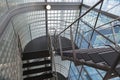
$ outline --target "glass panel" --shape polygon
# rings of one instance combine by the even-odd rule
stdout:
[[[48,26],[50,33],[53,33],[57,30],[57,34],[56,32],[57,35],[59,33],[69,25],[70,25],[70,23],[74,21],[76,17],[78,17],[79,14],[77,13],[80,11],[76,10],[52,10],[48,11]],[[66,32],[68,32],[67,30]],[[50,34],[52,35],[54,34]],[[67,34],[68,36],[68,33]]]
[[[120,9],[119,5],[120,7],[120,0],[104,0],[103,7],[102,5],[102,10],[116,15],[120,16],[119,11],[120,11],[119,7]],[[91,6],[95,4],[95,3],[99,1],[100,0],[83,0],[83,4],[85,4]],[[98,9],[100,8],[98,7],[97,7]]]
[[[17,7],[17,5],[26,3],[35,2],[45,2],[45,0],[7,0],[8,4],[10,8],[14,8],[12,7],[15,6]]]
[[[35,12],[30,12],[18,15],[14,17],[13,21],[16,32],[18,32],[18,33],[20,36],[21,41],[23,50],[25,46],[29,41],[32,41],[30,40],[34,39],[38,37],[46,35],[45,22],[45,11],[33,11]],[[24,20],[21,19],[25,18],[24,19]]]
[[[0,0],[0,17],[3,16],[3,15],[8,9],[6,4],[6,0]],[[1,19],[2,18],[0,18],[0,19]]]
[[[49,2],[81,2],[81,0],[46,0]]]
[[[103,77],[99,76],[103,74],[105,75],[106,72],[100,72],[100,74],[99,74],[95,68],[93,68],[85,66],[84,68],[86,72],[87,71],[88,74],[92,80],[102,80],[102,78]],[[86,77],[87,77],[87,76],[86,75]]]
[[[0,38],[0,80],[22,80],[22,71],[21,67],[22,68],[21,66],[22,64],[20,55],[18,47],[18,43],[17,38],[14,33],[14,32],[11,22],[10,22],[4,32]]]

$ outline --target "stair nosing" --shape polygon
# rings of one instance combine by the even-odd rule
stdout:
[[[47,67],[43,67],[39,68],[35,69],[37,68],[29,70],[25,70],[23,71],[23,75],[27,75],[32,74],[44,72],[52,70],[52,67],[51,66]],[[46,70],[46,68],[47,68],[47,69]],[[44,69],[45,69],[45,70],[44,71]],[[32,71],[33,71],[33,72],[32,73]]]
[[[28,63],[24,63],[23,66],[23,68],[32,67],[42,65],[46,64],[50,64],[51,62],[51,60],[43,60],[45,61],[40,61]]]

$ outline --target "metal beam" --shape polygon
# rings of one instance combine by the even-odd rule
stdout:
[[[82,65],[86,65],[90,67],[92,67],[106,71],[110,70],[111,69],[107,66],[94,63],[90,62],[78,61],[76,62],[78,66],[82,64]]]
[[[46,36],[48,36],[48,12],[46,8],[45,11],[45,19],[46,31]]]
[[[102,1],[100,6],[99,11],[96,18],[95,23],[93,27],[94,28],[91,35],[89,42],[91,42],[91,41],[93,37],[94,33],[98,20],[98,19],[100,15],[103,3],[103,1]],[[89,49],[91,47],[89,43],[88,46]]]
[[[113,49],[117,54],[118,52],[118,54],[117,58],[116,58],[114,63],[112,64],[111,68],[106,74],[103,79],[103,80],[107,80],[111,77],[111,73],[115,70],[116,66],[119,64],[120,58],[120,51],[117,50],[113,47],[109,45],[106,45]],[[120,48],[119,45],[118,47]]]
[[[86,25],[97,33],[110,42],[115,45],[115,42],[114,42],[107,37],[103,34],[101,33],[97,30],[92,27],[86,22],[82,20],[80,21],[82,22]]]
[[[92,10],[104,0],[101,0],[99,1],[94,5],[91,7],[83,14],[71,23],[71,24],[58,34],[59,36],[61,34],[69,28],[80,19]]]
[[[99,9],[94,8],[93,10],[97,12],[99,12],[104,15],[113,19],[117,19],[119,16],[112,14],[102,10],[100,12]],[[86,8],[90,8],[90,6],[83,4],[81,5]],[[118,19],[119,20],[120,22],[120,19]]]
[[[47,4],[51,5],[51,10],[79,10],[80,8],[81,2],[47,2]]]
[[[75,37],[74,43],[76,41],[77,33],[78,33],[78,29],[80,21],[79,19],[78,21],[76,30]],[[81,17],[82,9],[82,5],[80,5],[79,17],[80,15]],[[81,4],[83,4],[83,0],[81,2]]]

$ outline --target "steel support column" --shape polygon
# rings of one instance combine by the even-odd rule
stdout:
[[[47,0],[45,0],[46,5],[45,6],[45,18],[46,30],[46,36],[48,36],[48,10],[46,8],[47,4]]]

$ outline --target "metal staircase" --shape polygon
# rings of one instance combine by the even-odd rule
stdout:
[[[73,36],[74,32],[72,26],[74,24],[78,21],[80,21],[87,25],[86,22],[83,21],[82,18],[83,17],[89,12],[94,9],[94,8],[100,4],[101,4],[100,7],[98,14],[95,21],[95,25],[92,27],[88,25],[89,28],[93,30],[92,35],[93,35],[94,32],[98,33],[100,35],[104,38],[111,42],[115,46],[117,46],[114,42],[102,34],[98,31],[96,29],[97,22],[100,14],[101,9],[103,2],[103,0],[101,0],[96,3],[96,4],[91,7],[83,14],[74,21],[71,24],[58,34],[56,34],[53,36],[49,36],[49,38],[48,40],[50,45],[49,45],[51,53],[54,51],[61,56],[62,60],[69,60],[74,62],[76,66],[85,65],[89,66],[94,68],[103,70],[107,72],[103,79],[103,80],[107,80],[114,77],[119,76],[120,76],[119,55],[120,57],[119,49],[120,49],[119,47],[101,48],[94,48],[93,45],[92,47],[90,42],[92,38],[91,36],[91,38],[89,42],[87,40],[85,41],[88,42],[88,46],[89,45],[87,49],[76,49],[78,48],[75,44],[73,38],[77,36]],[[23,75],[28,75],[28,77],[24,79],[27,80],[29,80],[31,78],[31,80],[35,80],[40,79],[49,78],[49,76],[48,77],[46,76],[45,78],[45,75],[52,75],[53,74],[47,72],[53,72],[51,66],[46,65],[47,63],[48,65],[47,61],[42,61],[40,62],[35,62],[31,63],[23,64],[23,67],[25,67],[25,64],[28,69],[24,71],[23,70]],[[23,54],[23,60],[27,60],[39,58],[43,58],[50,57],[49,52],[49,50],[47,53],[45,49],[45,53],[43,50],[41,53],[41,51],[26,53]],[[31,70],[27,67],[29,66],[40,65],[42,65],[45,64],[45,66],[38,69]],[[66,30],[69,33],[68,31],[70,31],[70,35],[68,41],[66,38],[63,33],[65,33]],[[29,77],[29,74],[33,74],[35,73],[41,73],[41,74],[41,75],[34,77]],[[116,20],[113,20],[108,23],[102,24],[104,25],[108,24]],[[52,55],[51,58],[55,55],[51,54]],[[47,73],[43,73],[43,75],[42,72],[46,72]],[[76,33],[77,35],[77,31],[76,29]],[[52,62],[54,61],[53,59]],[[65,42],[64,40],[65,38]],[[55,48],[52,48],[53,47]],[[39,54],[40,53],[42,54]]]
[[[76,66],[85,65],[98,69],[106,71],[106,75],[104,76],[103,80],[107,80],[114,77],[119,76],[120,76],[120,63],[119,65],[120,57],[120,49],[119,45],[118,45],[113,41],[101,33],[97,30],[97,27],[106,26],[104,25],[110,24],[110,23],[115,21],[119,19],[117,19],[113,20],[102,25],[96,27],[99,15],[100,15],[101,8],[102,6],[102,2],[103,4],[102,0],[101,1],[97,3],[89,9],[83,14],[74,21],[67,27],[62,31],[54,36],[54,39],[57,39],[52,41],[54,42],[53,43],[55,42],[53,41],[57,41],[60,44],[56,46],[60,49],[56,49],[56,53],[57,53],[61,56],[62,60],[69,60],[74,62]],[[77,29],[75,34],[74,32],[74,28],[76,28],[72,25],[75,25],[77,22],[77,20],[79,24],[79,21],[83,22],[83,23],[88,26],[87,27],[93,30],[92,35],[90,40],[88,42],[83,36],[82,34],[82,38],[84,38],[84,41],[85,39],[88,45],[88,48],[84,49],[76,49],[76,44],[75,46],[74,38],[77,39],[75,38],[77,34]],[[94,33],[95,32],[99,35],[103,37],[105,39],[112,43],[112,46],[108,45],[110,46],[106,48],[106,45],[105,43],[104,45],[105,47],[103,48],[94,48],[91,44],[91,40]],[[88,13],[90,11],[96,7],[99,3],[101,3],[99,11],[95,21],[95,25],[91,27],[92,26],[86,23],[86,22],[82,20],[82,17]],[[61,44],[66,44],[64,43],[69,41],[64,41],[63,42],[62,37],[65,37],[65,32],[69,33],[69,36],[68,35],[68,33],[66,37],[68,37],[69,37],[70,42],[71,45],[66,47],[65,47]],[[75,36],[72,35],[76,34],[75,35]],[[70,49],[71,47],[71,51]]]
[[[27,76],[23,79],[26,80],[40,80],[49,79],[53,77],[52,70],[51,61],[52,60],[47,58],[50,57],[49,51],[47,50],[41,50],[43,51],[39,51],[33,52],[23,53],[23,58],[22,56],[23,64],[23,70],[24,68],[23,72],[23,76]],[[27,61],[26,62],[26,63],[23,62]],[[33,75],[36,74],[38,75]],[[30,62],[31,61],[33,62]]]
[[[103,79],[103,80],[107,80],[113,77],[120,76],[120,48],[115,46],[120,46],[115,43],[115,42],[111,40],[107,37],[100,33],[97,29],[99,27],[106,25],[115,21],[120,20],[120,17],[104,24],[96,27],[99,16],[101,12],[104,13],[101,11],[102,3],[103,5],[103,0],[99,0],[96,4],[89,8],[86,12],[81,15],[67,27],[62,31],[58,34],[57,34],[53,37],[52,37],[49,35],[47,34],[49,33],[47,29],[47,17],[46,20],[46,33],[47,39],[41,39],[42,42],[43,40],[43,44],[48,43],[48,45],[42,46],[44,45],[38,44],[39,40],[39,38],[36,43],[35,46],[29,46],[28,52],[26,52],[26,51],[22,53],[23,71],[23,79],[26,80],[42,80],[51,79],[53,76],[54,78],[53,73],[54,72],[52,69],[54,65],[54,61],[55,61],[53,57],[54,57],[53,51],[54,51],[61,56],[62,60],[69,60],[74,62],[76,66],[85,65],[89,66],[94,68],[103,70],[107,72]],[[92,30],[92,35],[89,42],[86,39],[86,42],[88,42],[88,48],[84,49],[78,49],[78,48],[75,44],[74,40],[72,40],[76,37],[78,28],[72,28],[74,24],[78,22],[79,24],[79,21],[83,22],[89,28]],[[95,32],[101,36],[105,39],[112,43],[115,47],[105,48],[94,48],[91,44],[92,37],[94,33]],[[9,13],[8,14],[6,18],[1,21],[1,23],[0,28],[1,26],[0,37],[1,37],[3,33],[6,29],[8,24],[13,16],[23,11],[23,12],[27,10],[28,9],[24,9],[28,7],[25,6],[18,8],[18,10],[19,11],[14,11],[17,10],[17,9],[15,9]],[[88,13],[93,10],[97,10],[94,8],[99,5],[100,3],[100,9],[96,12],[98,12],[95,22],[95,25],[91,27],[92,26],[86,23],[82,18]],[[20,43],[20,38],[18,37],[19,39],[16,38],[16,41],[18,41],[16,45],[18,45],[19,50],[20,54],[22,52],[21,41]],[[69,39],[65,38],[69,36],[64,36],[65,31],[70,31],[70,34]],[[27,6],[29,7],[28,11],[32,11],[33,8],[33,11],[35,6],[33,4],[33,7]],[[19,34],[13,29],[14,30],[10,32],[14,32],[15,36],[17,37]],[[74,33],[73,29],[76,30],[76,33]],[[53,38],[54,39],[52,43],[51,38]],[[39,50],[39,48],[44,48],[42,49],[44,50]],[[31,50],[31,49],[36,49],[32,51]],[[19,9],[21,9],[21,11],[20,12]],[[46,49],[45,51],[44,49],[45,47]],[[40,6],[38,5],[37,5],[38,7]],[[75,34],[75,36],[72,35]],[[48,35],[49,36],[49,40],[48,37]],[[3,38],[2,36],[1,40]],[[56,74],[55,77],[57,76]],[[84,38],[83,36],[82,38]],[[41,45],[41,47],[39,46]],[[53,47],[54,45],[54,49]],[[19,57],[21,57],[20,55]],[[82,7],[81,8],[82,10]],[[32,38],[31,39],[32,41]]]
[[[63,47],[65,48],[62,48],[63,45],[58,45],[61,46],[62,49],[57,50],[56,53],[61,56],[62,60],[69,60],[74,62],[76,66],[84,65],[92,67],[98,69],[103,70],[107,72],[111,71],[110,76],[109,74],[109,78],[103,80],[106,80],[110,78],[117,77],[115,76],[120,76],[120,65],[118,62],[117,64],[114,68],[114,70],[112,67],[116,61],[116,60],[119,56],[119,52],[120,48],[119,47],[111,48],[97,48],[81,49],[73,49],[75,50],[71,49],[71,50],[67,48]],[[61,44],[62,42],[65,46],[65,42],[69,42],[67,41],[63,41],[62,39]],[[61,50],[63,51],[60,51]]]
[[[97,67],[98,63],[100,67],[101,65],[101,69],[106,70],[104,69],[109,70],[110,68],[114,63],[116,59],[119,54],[115,52],[115,51],[110,48],[95,48],[97,49],[94,48],[92,49],[83,49],[75,50],[76,58],[76,59],[77,64],[81,63],[79,64],[84,63],[82,64],[87,63],[96,65],[96,69],[97,68],[100,68],[98,67]],[[63,54],[67,59],[74,56],[72,56],[73,51],[71,50],[67,50],[69,51],[63,51]],[[120,67],[117,67],[118,70]]]

